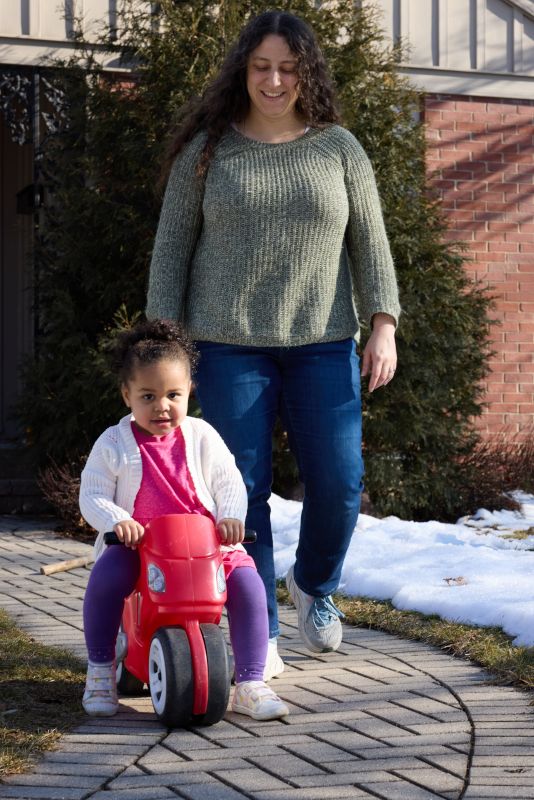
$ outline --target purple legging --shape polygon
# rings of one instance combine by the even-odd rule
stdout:
[[[114,660],[116,639],[123,611],[124,601],[133,590],[138,579],[140,566],[138,551],[122,546],[110,546],[98,559],[91,572],[84,600],[83,616],[85,637],[89,660],[96,663],[106,663]],[[227,581],[227,607],[232,648],[234,653],[236,681],[262,680],[267,650],[268,632],[268,623],[265,591],[263,582],[253,567],[235,567]]]

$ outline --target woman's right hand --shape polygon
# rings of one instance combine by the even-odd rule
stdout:
[[[132,519],[128,519],[120,522],[114,525],[113,529],[117,536],[124,545],[133,549],[135,549],[143,537],[144,535],[144,527],[139,523]]]

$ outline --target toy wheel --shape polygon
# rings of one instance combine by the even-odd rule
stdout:
[[[117,665],[116,674],[117,690],[123,695],[138,695],[143,693],[144,683],[127,670],[124,664],[123,660]]]
[[[190,647],[185,631],[180,628],[163,628],[156,633],[151,642],[148,667],[149,675],[149,687],[155,712],[160,720],[169,727],[182,727],[190,723],[194,698],[193,678]]]
[[[227,710],[230,690],[230,671],[228,650],[223,632],[218,625],[205,623],[200,625],[205,644],[208,666],[208,705],[205,713],[201,715],[194,715],[193,720],[194,725],[211,725],[220,721]]]

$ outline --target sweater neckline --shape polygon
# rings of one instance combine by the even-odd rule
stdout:
[[[281,150],[290,149],[297,147],[313,138],[323,132],[326,129],[309,127],[303,134],[295,139],[290,140],[286,142],[265,142],[247,137],[232,126],[230,125],[226,134],[230,140],[241,144],[245,144],[251,148],[258,149],[273,149]]]

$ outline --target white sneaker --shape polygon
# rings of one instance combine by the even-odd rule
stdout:
[[[237,684],[235,688],[231,707],[232,711],[247,715],[256,720],[269,720],[281,718],[289,714],[289,710],[286,704],[262,681],[246,681]]]
[[[267,682],[281,674],[284,671],[285,667],[284,663],[277,650],[277,638],[275,637],[268,640],[268,646],[265,666],[264,671],[264,681]]]
[[[82,701],[82,705],[87,713],[92,716],[112,716],[117,713],[119,707],[117,695],[115,662],[104,664],[93,663],[89,661],[86,680],[86,685]]]

